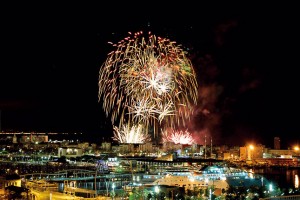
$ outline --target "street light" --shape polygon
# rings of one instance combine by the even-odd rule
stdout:
[[[271,193],[274,189],[273,190],[273,185],[271,184],[269,184],[269,190]]]
[[[156,194],[156,199],[158,199],[158,194],[160,190],[158,186],[156,185],[154,189]]]
[[[112,195],[112,199],[114,199],[115,194],[114,190],[115,186],[115,183],[112,183],[112,188],[113,190]]]

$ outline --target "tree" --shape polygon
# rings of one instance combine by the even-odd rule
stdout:
[[[240,200],[246,199],[247,194],[247,190],[246,187],[239,187],[229,186],[229,189],[228,187],[226,194],[227,192],[226,199],[230,200],[233,199],[242,199]]]
[[[25,192],[26,192],[26,196],[27,196],[26,198],[28,199],[28,190],[27,188],[19,187],[11,185],[11,186],[6,187],[5,190],[7,194],[8,192],[8,199],[23,199],[22,193]]]
[[[175,200],[184,200],[185,198],[185,188],[183,187],[179,187],[178,191],[174,197]]]

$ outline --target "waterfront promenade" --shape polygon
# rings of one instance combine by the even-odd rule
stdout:
[[[31,200],[84,200],[107,200],[111,199],[111,197],[99,196],[95,197],[95,191],[93,190],[89,190],[80,188],[70,187],[66,187],[64,192],[59,192],[52,189],[40,187],[30,187],[29,194],[28,194]],[[77,192],[82,193],[88,193],[90,197],[85,197],[75,196],[75,192],[76,194]]]

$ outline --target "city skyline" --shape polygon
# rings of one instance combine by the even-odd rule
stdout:
[[[108,42],[116,43],[130,32],[149,31],[159,36],[169,38],[182,45],[187,52],[196,70],[199,86],[199,101],[195,116],[187,128],[199,140],[203,140],[204,135],[213,137],[216,143],[238,143],[255,142],[273,146],[273,138],[279,136],[283,147],[298,143],[300,130],[296,116],[299,111],[299,98],[297,94],[297,51],[292,51],[299,43],[296,15],[291,8],[286,8],[290,12],[279,16],[278,11],[285,9],[277,5],[272,9],[256,8],[250,11],[242,8],[238,9],[207,7],[197,9],[190,5],[188,11],[181,9],[181,13],[164,10],[164,15],[135,9],[135,14],[122,9],[115,10],[113,19],[95,10],[85,10],[81,12],[55,8],[51,9],[29,10],[16,9],[4,18],[4,28],[3,47],[5,51],[1,69],[1,92],[0,96],[1,126],[2,131],[47,132],[80,132],[99,138],[105,137],[113,132],[110,118],[105,116],[98,98],[98,78],[100,68],[108,53],[113,50]],[[76,9],[80,10],[79,4]]]

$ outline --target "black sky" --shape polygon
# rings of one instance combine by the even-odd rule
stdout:
[[[1,46],[2,50],[0,88],[1,131],[66,132],[82,132],[94,139],[112,135],[110,120],[106,118],[98,101],[98,75],[101,64],[105,61],[106,54],[113,50],[107,41],[117,42],[127,36],[127,32],[150,31],[156,35],[169,38],[183,45],[188,51],[198,75],[200,96],[197,110],[198,114],[188,128],[200,137],[204,134],[212,135],[216,143],[238,144],[242,145],[252,141],[273,147],[273,137],[280,136],[283,146],[289,146],[299,142],[300,128],[298,124],[299,118],[298,72],[299,64],[298,58],[299,48],[298,14],[292,5],[260,6],[210,6],[194,4],[179,5],[174,7],[158,4],[138,7],[134,4],[128,5],[110,6],[99,4],[92,5],[37,5],[33,8],[29,5],[7,6],[1,20]]]

